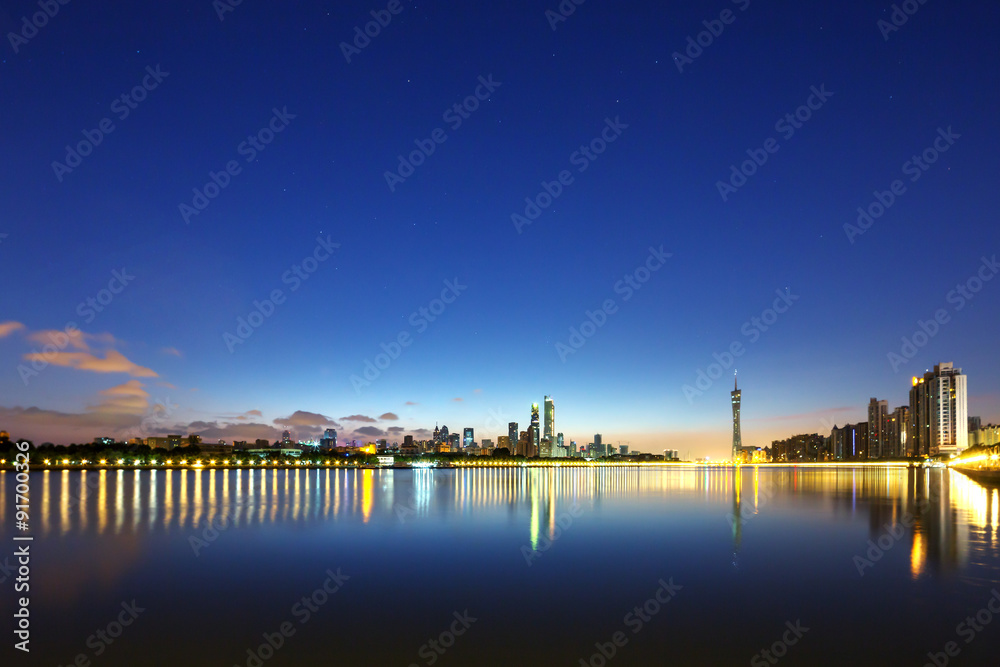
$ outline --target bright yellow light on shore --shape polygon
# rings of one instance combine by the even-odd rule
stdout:
[[[126,462],[125,461],[124,459],[120,459],[117,461],[118,465],[122,465]]]

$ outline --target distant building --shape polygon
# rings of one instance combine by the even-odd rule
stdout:
[[[976,431],[980,430],[982,426],[981,421],[981,417],[977,416],[968,416],[968,429],[969,435]]]
[[[468,449],[472,448],[475,444],[474,433],[474,428],[470,427],[465,427],[463,433],[463,448]]]
[[[818,434],[801,434],[785,440],[773,441],[770,450],[770,459],[775,462],[803,462],[820,460],[821,455],[826,449],[827,438]],[[744,462],[752,462],[756,451],[757,447],[742,447],[738,454]]]
[[[956,454],[968,448],[967,377],[950,362],[944,362],[934,366],[934,371],[925,373],[922,378],[913,377],[910,393],[910,427],[908,436],[912,443],[912,450],[915,456],[935,456],[939,454]]]
[[[324,432],[323,438],[320,439],[320,446],[323,450],[328,451],[335,449],[338,446],[337,441],[337,431],[333,428],[327,428]]]
[[[510,422],[508,425],[508,447],[513,445],[515,449],[519,439],[518,434],[519,434],[517,422]],[[511,453],[514,454],[514,449],[511,449]]]
[[[511,448],[511,440],[509,436],[500,435],[502,436],[498,436],[496,448],[498,449],[505,448],[512,454],[514,453],[514,449]]]
[[[551,439],[547,437],[543,437],[540,442],[539,452],[539,456],[545,458],[551,458],[553,455],[553,447]]]
[[[992,446],[1000,444],[1000,426],[991,424],[982,426],[975,431],[969,433],[969,446]]]
[[[531,449],[531,437],[529,431],[521,431],[518,440],[516,448],[516,455],[528,457]]]

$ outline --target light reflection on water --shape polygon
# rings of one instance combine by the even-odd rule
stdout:
[[[744,469],[737,475],[730,469],[633,469],[621,468],[571,469],[539,468],[431,470],[260,469],[240,470],[213,469],[150,471],[45,471],[32,474],[32,521],[40,535],[102,534],[113,525],[115,534],[192,529],[224,516],[236,527],[282,522],[395,520],[402,506],[410,517],[424,517],[453,513],[467,515],[498,508],[525,508],[528,514],[527,537],[535,549],[540,535],[555,536],[557,512],[573,503],[595,503],[629,499],[641,504],[662,503],[666,512],[676,503],[706,502],[732,504],[734,551],[739,551],[743,523],[763,512],[788,510],[798,502],[817,503],[832,516],[867,514],[870,538],[876,539],[908,514],[913,516],[911,570],[918,577],[931,565],[960,570],[972,560],[981,561],[1000,547],[1000,490],[982,486],[954,470],[868,469]],[[0,496],[5,502],[12,491],[13,475],[0,474]],[[8,528],[12,516],[0,512],[0,528]]]

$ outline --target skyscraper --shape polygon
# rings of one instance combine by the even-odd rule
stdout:
[[[910,393],[910,415],[911,425],[907,437],[913,445],[908,447],[917,456],[934,456],[940,454],[956,454],[968,447],[967,377],[949,361],[934,366],[933,372],[926,372],[922,378],[913,377]]]
[[[509,442],[512,448],[510,453],[514,454],[515,452],[516,445],[518,442],[518,437],[519,431],[517,422],[509,422],[508,429],[508,436]]]
[[[892,456],[889,438],[889,414],[887,401],[871,398],[868,407],[869,441],[868,439],[868,458],[873,459],[887,458]]]
[[[472,447],[474,443],[474,428],[466,427],[463,433],[463,441],[462,445],[464,449],[468,449]]]
[[[539,405],[536,403],[532,403],[531,412],[530,432],[532,437],[532,443],[537,453],[539,447],[540,435],[539,412]]]
[[[733,424],[732,462],[736,463],[742,459],[742,447],[740,421],[741,391],[738,388],[738,382],[734,375],[734,390],[731,394],[732,404]]]
[[[544,424],[543,437],[548,438],[551,442],[555,442],[554,419],[554,404],[553,399],[549,396],[545,396],[543,401],[544,409]]]

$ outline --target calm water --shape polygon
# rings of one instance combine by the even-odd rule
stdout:
[[[94,665],[572,665],[604,663],[595,642],[614,654],[608,665],[922,665],[953,640],[959,652],[948,664],[996,664],[1000,643],[1000,617],[974,631],[959,623],[985,609],[1000,583],[1000,496],[953,471],[862,469],[728,469],[564,469],[32,472],[32,654],[26,658],[12,649],[13,578],[0,570],[4,626],[4,664],[70,665],[81,654]],[[0,472],[0,563],[13,552],[14,475]],[[281,646],[254,657],[268,633]]]

